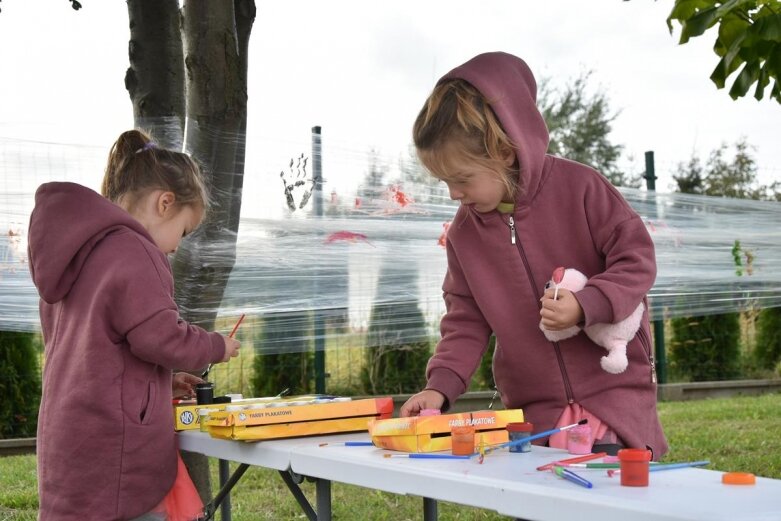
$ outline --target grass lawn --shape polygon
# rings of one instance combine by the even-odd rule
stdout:
[[[708,459],[712,462],[708,468],[716,470],[752,472],[759,476],[781,479],[781,397],[781,393],[761,396],[681,402],[664,402],[659,404],[660,417],[671,446],[670,454],[664,459],[678,461]],[[237,521],[306,519],[276,471],[250,468],[232,493],[233,519]],[[334,520],[416,520],[421,518],[422,502],[420,498],[393,495],[359,487],[334,483],[332,487]],[[37,510],[35,456],[0,457],[0,521],[35,521]],[[510,519],[489,511],[443,503],[439,505],[440,520],[506,520]],[[310,502],[314,502],[314,484],[305,482],[302,486]],[[212,467],[213,483],[217,483],[215,462]]]

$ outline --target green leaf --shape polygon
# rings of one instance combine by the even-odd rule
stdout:
[[[714,50],[718,56],[724,56],[727,50],[731,48],[737,39],[741,41],[746,37],[748,29],[752,26],[749,22],[733,13],[724,16],[719,26],[719,33]]]
[[[777,42],[781,42],[781,12],[780,14],[776,14],[764,16],[755,20],[754,24],[752,25],[751,32],[759,38],[763,40],[768,40]]]
[[[768,71],[768,64],[766,63],[760,70],[754,95],[755,99],[759,101],[763,98],[765,89],[769,82]]]
[[[672,20],[677,20],[682,24],[698,12],[698,11],[715,6],[716,0],[677,0],[667,19],[668,27],[671,33],[673,31]]]
[[[711,7],[711,8],[703,10],[682,23],[681,43],[685,43],[689,38],[702,35],[707,29],[713,26],[717,19],[717,7]]]
[[[734,100],[745,95],[750,87],[757,79],[759,75],[759,67],[758,62],[747,62],[739,74],[732,86],[729,92],[730,95]]]
[[[746,31],[735,39],[725,55],[721,59],[712,73],[710,77],[718,88],[724,88],[726,82],[726,78],[736,70],[744,63],[744,59],[740,55],[741,45],[747,36]]]
[[[745,11],[749,11],[757,8],[757,0],[730,0],[721,4],[718,8],[717,16],[722,17],[731,12],[735,12],[741,9]]]
[[[774,81],[774,86],[771,92],[771,97],[773,97],[777,102],[781,103],[781,82],[780,84],[777,78],[775,82]]]

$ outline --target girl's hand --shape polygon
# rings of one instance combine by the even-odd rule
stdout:
[[[173,398],[178,399],[185,399],[195,395],[194,386],[199,383],[203,383],[204,380],[194,375],[184,372],[178,372],[173,374],[172,383],[172,390]]]
[[[576,325],[584,320],[584,313],[578,301],[570,290],[559,288],[556,301],[554,297],[555,290],[552,288],[546,290],[544,295],[541,300],[542,308],[540,312],[542,325],[549,331],[556,331],[565,329]]]
[[[431,389],[426,389],[410,397],[400,410],[400,416],[403,417],[418,415],[421,410],[426,409],[441,409],[445,401],[445,396],[439,392]]]
[[[225,354],[221,362],[227,362],[233,357],[237,357],[239,354],[240,342],[234,338],[224,336],[225,346]]]

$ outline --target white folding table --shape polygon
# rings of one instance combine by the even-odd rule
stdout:
[[[537,471],[536,467],[555,460],[570,457],[565,451],[534,446],[530,453],[512,453],[502,450],[487,455],[482,465],[475,460],[435,460],[400,458],[384,458],[382,454],[399,454],[369,446],[350,447],[338,444],[345,441],[370,441],[366,433],[335,435],[264,441],[255,443],[214,439],[205,433],[189,431],[178,434],[181,449],[240,463],[277,469],[291,488],[289,472],[315,479],[317,508],[312,510],[297,487],[291,489],[310,520],[331,521],[331,482],[340,482],[400,494],[424,497],[424,520],[436,519],[436,501],[445,501],[491,510],[513,517],[537,521],[559,521],[567,518],[606,521],[720,521],[781,521],[781,480],[758,477],[755,485],[725,485],[720,482],[723,472],[694,468],[651,472],[649,487],[622,487],[618,476],[608,477],[606,470],[572,469],[593,483],[593,488],[589,489],[560,478],[549,471]]]

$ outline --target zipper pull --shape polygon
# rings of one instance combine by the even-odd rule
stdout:
[[[495,400],[499,394],[498,387],[494,386],[494,392],[492,397],[487,408],[489,409],[487,410],[491,410],[494,402]]]
[[[515,230],[514,219],[512,215],[510,215],[508,224],[510,228],[511,234],[511,244],[516,244],[516,237]]]
[[[652,353],[649,357],[649,359],[651,367],[651,379],[652,383],[656,384],[657,382],[657,375],[654,356]]]

